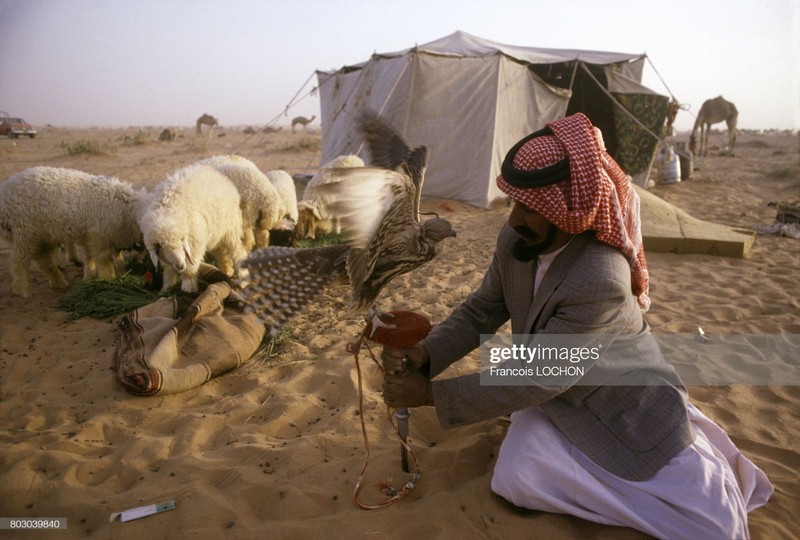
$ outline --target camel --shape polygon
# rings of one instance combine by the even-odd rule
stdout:
[[[677,114],[681,108],[679,103],[675,99],[671,99],[667,106],[666,117],[666,122],[664,130],[664,136],[671,136],[673,133],[673,126],[676,119]]]
[[[724,121],[726,122],[729,134],[729,141],[727,155],[732,156],[736,138],[736,129],[738,117],[738,111],[734,104],[725,100],[721,95],[713,99],[706,100],[701,107],[694,125],[690,139],[690,150],[695,153],[697,144],[696,135],[699,127],[700,131],[700,146],[699,155],[707,156],[708,148],[708,138],[711,125]]]
[[[177,132],[175,128],[171,127],[166,128],[160,133],[159,138],[160,141],[174,141],[177,137]]]
[[[218,126],[218,122],[216,118],[208,114],[204,114],[196,120],[196,135],[202,135],[202,125],[206,125],[209,126],[209,137],[213,127]]]
[[[299,124],[302,125],[304,130],[306,129],[307,125],[315,119],[315,114],[310,119],[300,116],[294,118],[291,123],[292,131],[295,132],[295,126]]]

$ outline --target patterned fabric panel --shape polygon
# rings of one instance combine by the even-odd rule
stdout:
[[[618,107],[614,107],[614,118],[618,141],[617,153],[613,157],[624,171],[632,176],[645,171],[650,164],[656,150],[659,141],[645,130]],[[668,98],[664,96],[651,94],[629,94],[613,93],[615,97],[622,106],[629,111],[652,132],[660,136],[662,132],[665,120],[668,102]]]

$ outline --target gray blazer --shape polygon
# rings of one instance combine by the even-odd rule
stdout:
[[[609,472],[626,479],[638,481],[650,478],[673,457],[692,442],[694,437],[687,415],[685,389],[673,368],[666,363],[632,292],[629,264],[619,250],[596,240],[591,232],[580,234],[556,257],[544,277],[535,298],[533,292],[535,262],[523,263],[511,257],[511,247],[518,236],[506,223],[500,234],[493,260],[480,286],[422,342],[430,354],[429,378],[433,379],[453,363],[480,345],[480,334],[493,334],[510,318],[512,334],[609,334],[617,336],[590,370],[606,384],[561,386],[481,386],[478,373],[433,381],[434,402],[442,428],[449,428],[503,415],[535,405],[541,405],[560,431],[591,459]]]

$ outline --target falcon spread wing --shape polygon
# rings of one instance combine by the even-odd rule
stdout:
[[[424,145],[412,150],[394,128],[379,118],[372,112],[367,112],[361,115],[361,128],[371,156],[371,165],[377,167],[404,172],[410,177],[415,187],[415,212],[418,220],[420,202],[425,170],[427,166],[427,149]]]
[[[354,311],[366,310],[374,315],[379,312],[374,306],[377,296],[391,279],[414,269],[434,258],[439,250],[439,241],[456,235],[449,222],[438,217],[419,223],[419,202],[428,152],[422,147],[411,150],[389,126],[376,119],[364,119],[362,127],[374,157],[384,167],[367,167],[327,169],[328,181],[319,187],[337,199],[330,209],[339,217],[348,237],[348,244],[326,248],[293,249],[289,248],[267,248],[253,252],[241,265],[249,277],[240,281],[243,295],[253,307],[271,326],[272,333],[309,303],[311,299],[338,275],[346,274],[351,289],[351,306]]]

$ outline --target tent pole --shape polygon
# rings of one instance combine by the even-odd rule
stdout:
[[[672,92],[667,84],[658,71],[655,66],[650,59],[646,54],[645,57],[652,68],[661,82],[662,83],[673,100],[678,101],[674,94]]]
[[[573,93],[573,86],[576,78],[578,66],[580,62],[582,66],[582,64],[578,58],[577,57],[574,61],[573,70],[569,86],[570,96],[570,100],[571,100]]]
[[[401,79],[409,65],[411,61],[411,57],[410,55],[403,68],[394,83],[391,90],[384,101],[380,108],[378,112],[378,117],[382,113],[389,101],[393,95]]]

